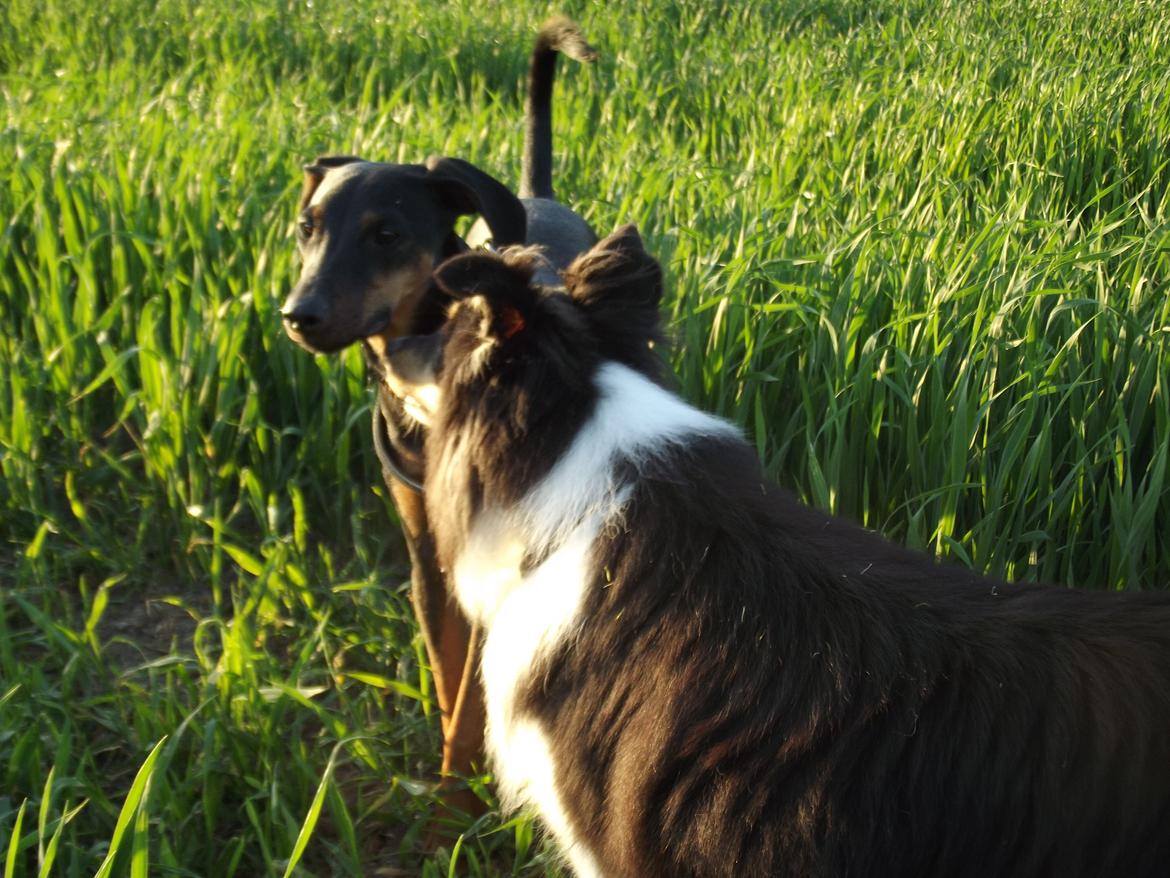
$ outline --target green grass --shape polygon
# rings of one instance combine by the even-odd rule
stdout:
[[[464,156],[509,182],[518,178],[525,58],[541,16],[559,10],[578,18],[603,55],[597,66],[565,73],[556,96],[557,191],[603,231],[634,220],[666,265],[679,386],[686,398],[741,422],[775,476],[812,502],[984,571],[1103,588],[1156,588],[1170,583],[1170,298],[1170,15],[1157,0],[1018,0],[569,3],[559,8],[465,2],[247,2],[9,0],[0,13],[0,849],[3,875],[370,875],[386,864],[424,875],[558,874],[530,821],[462,823],[459,846],[424,857],[419,842],[439,745],[428,676],[406,596],[403,545],[368,442],[369,398],[358,357],[312,358],[283,339],[276,310],[296,274],[291,235],[300,163],[326,151],[413,162],[435,152]]]

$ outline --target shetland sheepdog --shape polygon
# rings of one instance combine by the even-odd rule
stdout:
[[[988,579],[893,544],[871,532],[803,505],[766,479],[753,449],[733,425],[690,406],[667,388],[650,343],[660,336],[661,270],[628,226],[584,254],[563,274],[564,288],[545,289],[531,281],[536,257],[530,252],[461,255],[439,267],[435,281],[453,299],[445,325],[436,334],[399,340],[387,354],[390,387],[426,428],[425,498],[440,560],[465,611],[487,631],[481,668],[488,712],[488,748],[505,806],[533,806],[579,876],[1149,876],[1170,874],[1170,594],[1089,592]]]

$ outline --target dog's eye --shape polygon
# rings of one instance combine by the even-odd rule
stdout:
[[[299,221],[298,226],[298,234],[302,240],[307,240],[312,237],[315,227],[314,222],[310,218],[306,218]]]
[[[374,238],[376,242],[383,246],[392,244],[397,241],[400,236],[398,231],[387,225],[377,227],[374,231]]]

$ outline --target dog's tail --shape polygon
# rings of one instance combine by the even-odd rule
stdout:
[[[585,39],[580,27],[568,18],[558,16],[550,19],[542,25],[537,37],[530,64],[527,115],[527,126],[520,197],[552,198],[552,98],[557,52],[562,53],[579,62],[593,62],[597,57],[597,52]]]

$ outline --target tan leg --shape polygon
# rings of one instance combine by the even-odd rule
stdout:
[[[444,737],[442,771],[443,777],[442,784],[452,783],[453,788],[443,796],[448,805],[471,814],[478,814],[484,812],[484,804],[469,790],[460,786],[455,778],[468,775],[483,765],[485,725],[485,707],[479,669],[482,640],[478,626],[471,626],[459,688]]]
[[[391,477],[389,484],[405,533],[412,560],[412,601],[420,626],[431,667],[440,714],[443,743],[441,785],[452,787],[443,797],[449,806],[474,814],[485,810],[478,798],[458,783],[456,776],[471,774],[482,763],[485,718],[479,672],[479,633],[473,629],[450,594],[436,559],[421,495]]]

